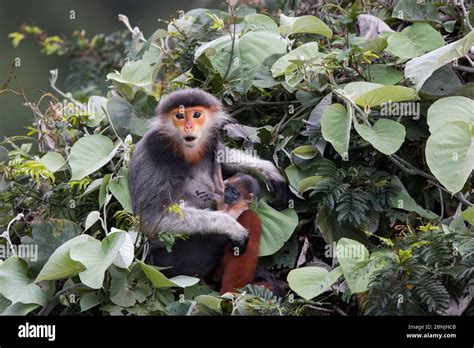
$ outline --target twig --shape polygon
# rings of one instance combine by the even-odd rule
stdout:
[[[233,25],[233,33],[229,34],[232,36],[232,41],[230,54],[229,61],[226,72],[223,78],[223,79],[225,82],[227,78],[230,71],[233,59],[234,49],[235,43],[236,27],[234,17],[233,7],[231,6],[229,6]]]
[[[466,23],[470,30],[471,31],[473,31],[473,27],[470,22],[469,17],[469,15],[465,6],[464,1],[465,0],[459,0],[459,4],[461,7],[463,14],[464,20],[465,18]]]
[[[474,69],[473,67],[469,67],[461,65],[454,65],[452,66],[454,70],[462,71],[463,72],[474,73]]]

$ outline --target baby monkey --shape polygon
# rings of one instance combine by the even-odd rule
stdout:
[[[218,209],[227,213],[236,219],[244,228],[248,230],[249,236],[247,247],[245,253],[241,255],[238,254],[239,249],[233,249],[230,245],[226,247],[219,272],[223,273],[220,293],[233,292],[242,287],[253,282],[257,266],[261,233],[262,227],[258,216],[255,212],[251,210],[251,205],[258,196],[260,188],[256,179],[249,175],[239,173],[224,181],[224,192],[222,201],[218,202]]]

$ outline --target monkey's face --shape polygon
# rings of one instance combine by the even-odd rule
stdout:
[[[240,191],[234,186],[228,183],[225,185],[224,194],[224,203],[229,205],[233,204],[238,201],[241,195]]]
[[[209,118],[208,109],[202,106],[193,106],[191,107],[183,107],[172,109],[170,112],[173,125],[177,136],[182,142],[185,147],[192,148],[196,147],[199,144],[209,128]]]

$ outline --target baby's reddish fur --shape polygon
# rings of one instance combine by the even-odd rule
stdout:
[[[259,248],[262,226],[261,228],[261,223],[256,213],[251,210],[246,210],[241,214],[237,220],[239,223],[249,231],[249,239],[246,251],[243,255],[235,256],[233,249],[229,246],[226,248],[222,264],[223,275],[220,293],[233,292],[242,287],[253,282],[257,265],[259,253]]]

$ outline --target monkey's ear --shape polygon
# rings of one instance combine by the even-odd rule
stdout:
[[[288,208],[290,196],[291,196],[287,183],[284,181],[279,181],[273,180],[269,182],[271,190],[276,193],[276,197],[268,202],[270,206],[278,210],[282,210]]]

